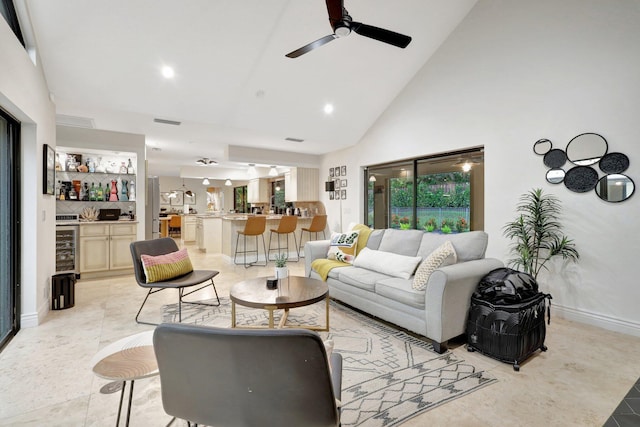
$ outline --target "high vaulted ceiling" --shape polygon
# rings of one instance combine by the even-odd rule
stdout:
[[[306,162],[316,156],[355,144],[470,10],[477,0],[347,0],[345,6],[354,20],[412,36],[412,43],[404,50],[353,33],[295,59],[285,58],[285,54],[332,32],[324,0],[21,0],[26,7],[39,56],[59,115],[92,120],[97,129],[146,134],[150,175],[222,178],[247,171],[246,164],[295,166],[296,156],[275,156],[284,160],[277,164],[261,149],[299,153]],[[218,166],[196,166],[195,161],[203,157],[218,160]],[[174,79],[164,79],[160,70],[167,64],[175,69]],[[324,103],[332,103],[336,110],[329,116],[323,112]],[[155,123],[154,118],[181,122],[180,126]],[[287,137],[305,140],[301,142],[286,141]],[[238,149],[245,155],[228,155]]]

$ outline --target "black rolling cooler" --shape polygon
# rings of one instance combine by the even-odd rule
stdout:
[[[481,282],[471,299],[467,327],[468,351],[477,351],[501,361],[513,364],[514,371],[519,371],[521,363],[538,350],[547,351],[544,341],[546,333],[545,312],[550,320],[550,311],[547,303],[551,295],[538,292],[537,283],[530,275],[510,269],[502,268],[490,272]]]

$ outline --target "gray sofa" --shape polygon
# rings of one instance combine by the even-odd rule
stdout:
[[[354,265],[331,269],[327,279],[331,297],[372,315],[424,336],[433,341],[434,349],[440,353],[446,352],[448,340],[464,333],[471,296],[481,278],[491,270],[504,266],[500,260],[484,258],[489,236],[481,231],[445,235],[412,230],[383,229],[372,231],[365,246],[371,250],[389,252],[410,257],[418,256],[424,259],[447,240],[453,245],[457,256],[457,263],[436,269],[429,277],[425,291],[413,290],[413,276],[407,279],[389,275]],[[308,277],[321,279],[320,275],[311,268],[312,261],[318,258],[327,258],[330,240],[317,240],[305,243],[305,272]]]

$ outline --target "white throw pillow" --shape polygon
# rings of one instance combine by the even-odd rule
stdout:
[[[328,259],[336,260],[347,263],[353,263],[358,240],[359,233],[358,229],[344,233],[333,233],[331,237],[330,247],[327,256]]]
[[[365,247],[360,252],[354,262],[354,266],[359,267],[400,278],[409,279],[422,259],[420,256],[414,257],[401,255],[389,252],[374,250]]]
[[[414,290],[422,290],[426,289],[426,285],[431,274],[435,270],[441,267],[454,264],[457,262],[457,255],[450,241],[447,241],[436,249],[421,263],[416,272],[414,277],[412,286]]]

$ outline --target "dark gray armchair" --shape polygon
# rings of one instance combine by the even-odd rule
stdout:
[[[167,289],[178,289],[178,309],[179,321],[182,321],[181,312],[182,303],[213,306],[219,306],[220,302],[213,278],[220,273],[215,270],[195,270],[185,275],[161,282],[147,283],[145,274],[141,259],[141,255],[148,255],[155,256],[162,255],[178,251],[178,246],[172,238],[162,238],[150,240],[138,241],[130,243],[130,248],[133,261],[135,277],[138,285],[149,290],[135,318],[136,322],[140,324],[156,325],[158,324],[139,320],[139,316],[147,300],[151,294]],[[217,301],[217,304],[206,303],[190,301],[184,301],[183,297],[189,295],[202,289],[209,285],[213,286]],[[191,287],[203,284],[205,284],[197,289],[185,293],[185,288]]]
[[[159,325],[154,332],[154,347],[160,375],[163,407],[167,414],[194,423],[219,427],[288,426],[325,427],[339,425],[339,411],[336,400],[341,396],[342,359],[340,354],[332,353],[330,370],[325,347],[319,335],[313,331],[298,329],[231,329],[172,323]]]

